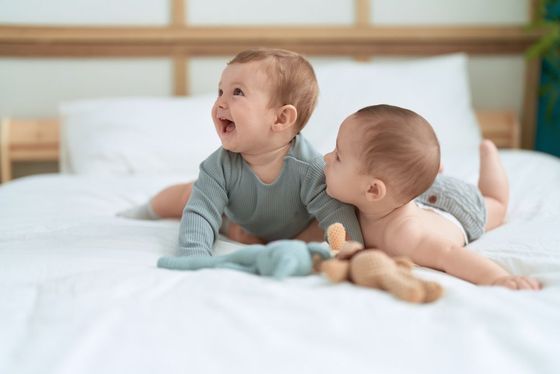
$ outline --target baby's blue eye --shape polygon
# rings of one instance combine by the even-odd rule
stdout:
[[[239,88],[235,88],[233,91],[233,95],[236,96],[244,96],[244,95],[243,91]]]

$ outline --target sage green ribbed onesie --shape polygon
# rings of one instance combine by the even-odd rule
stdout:
[[[352,239],[364,243],[354,208],[328,196],[326,190],[323,158],[300,134],[294,138],[290,149],[284,160],[283,168],[277,180],[270,184],[263,184],[240,155],[220,148],[201,163],[198,179],[194,184],[192,194],[184,210],[180,225],[179,240],[179,255],[213,255],[212,248],[218,236],[223,214],[249,232],[268,241],[293,238],[308,226],[315,217],[324,231],[332,223],[339,222],[343,224]]]

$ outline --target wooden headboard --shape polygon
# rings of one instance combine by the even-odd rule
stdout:
[[[456,52],[463,52],[473,55],[522,55],[541,33],[537,31],[528,31],[522,26],[445,26],[429,27],[425,26],[397,27],[377,26],[370,23],[371,0],[354,0],[355,18],[354,24],[349,26],[208,27],[190,26],[185,21],[186,0],[170,0],[170,24],[163,27],[86,27],[62,26],[0,25],[0,57],[34,58],[38,57],[59,58],[104,57],[167,57],[173,61],[173,90],[175,95],[187,95],[190,91],[188,79],[190,58],[205,56],[230,56],[245,48],[263,46],[286,48],[311,56],[350,56],[358,60],[366,60],[375,56],[422,56]],[[523,107],[518,123],[510,111],[478,113],[483,131],[502,146],[533,148],[540,60],[527,61]],[[23,145],[18,145],[19,139],[6,140],[2,137],[4,152],[10,152]],[[2,131],[16,133],[15,122],[6,120]],[[5,165],[18,157],[25,157],[20,153],[11,153],[20,155],[6,160],[2,158],[3,174],[7,174]],[[30,120],[37,126],[42,126],[46,123],[56,127],[56,121]],[[37,149],[37,158],[54,157],[51,153]],[[537,0],[531,0],[531,19],[536,13]],[[42,128],[40,135],[49,132]],[[503,133],[504,129],[512,130],[507,134]]]

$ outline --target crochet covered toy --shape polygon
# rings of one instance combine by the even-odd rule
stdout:
[[[330,249],[322,243],[307,243],[297,240],[278,240],[265,245],[256,244],[245,247],[233,253],[221,256],[161,257],[158,261],[157,267],[178,270],[196,270],[206,268],[224,268],[242,271],[259,275],[268,276],[280,279],[290,276],[304,276],[312,273],[316,264],[321,261],[331,257]]]
[[[422,280],[413,275],[411,270],[414,265],[410,260],[404,257],[391,258],[380,250],[366,249],[359,243],[345,240],[346,234],[343,225],[338,223],[330,226],[327,232],[328,240],[331,247],[336,252],[336,258],[323,261],[320,265],[320,269],[331,282],[339,282],[347,280],[361,286],[384,290],[389,292],[398,298],[406,301],[418,303],[425,303],[437,300],[442,295],[442,288],[438,283]]]

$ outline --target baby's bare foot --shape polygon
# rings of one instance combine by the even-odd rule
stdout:
[[[511,275],[511,276],[500,277],[493,282],[493,285],[500,286],[508,288],[515,290],[540,290],[543,286],[535,279],[530,277],[522,276],[515,276]]]
[[[482,158],[493,157],[498,157],[498,150],[496,146],[492,141],[488,139],[485,139],[481,142],[480,147],[480,156],[482,160]]]

